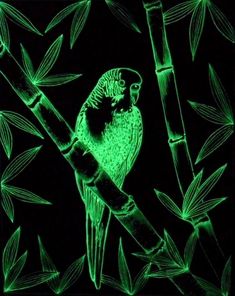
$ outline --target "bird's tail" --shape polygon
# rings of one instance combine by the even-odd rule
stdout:
[[[110,222],[111,215],[110,210],[106,207],[104,207],[103,203],[98,200],[94,193],[93,193],[87,188],[86,190],[90,191],[86,196],[86,238],[87,254],[89,271],[91,279],[94,283],[96,289],[100,289],[101,285],[104,260],[105,253],[106,241],[107,236]]]

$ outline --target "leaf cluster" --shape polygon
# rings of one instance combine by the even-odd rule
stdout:
[[[143,288],[146,284],[148,280],[146,276],[150,267],[150,264],[147,264],[143,266],[143,267],[136,276],[134,280],[132,280],[132,279],[124,251],[122,243],[122,239],[120,238],[119,242],[118,255],[118,265],[119,271],[120,281],[112,277],[107,275],[103,275],[102,277],[102,281],[104,284],[109,286],[125,294],[130,295],[134,295]]]
[[[235,41],[235,33],[233,27],[227,18],[221,10],[214,4],[212,0],[189,0],[184,2],[183,2],[176,5],[165,12],[164,11],[164,16],[165,24],[168,25],[177,22],[190,14],[192,14],[189,27],[189,39],[191,52],[193,61],[195,59],[196,53],[200,42],[204,27],[207,10],[208,10],[211,17],[212,21],[216,28],[221,34],[223,36],[231,42],[234,43]]]
[[[179,218],[184,220],[190,223],[195,227],[194,223],[194,219],[198,219],[198,218],[203,217],[211,210],[227,199],[224,197],[207,200],[205,199],[214,187],[219,180],[223,174],[227,165],[223,165],[215,171],[202,183],[203,170],[200,171],[194,178],[188,188],[184,196],[182,207],[181,210],[178,206],[173,200],[175,199],[171,198],[166,194],[157,190],[155,190],[156,195],[160,202],[173,214]]]
[[[211,65],[209,65],[209,76],[210,88],[216,104],[216,107],[190,101],[189,102],[191,106],[200,116],[208,121],[221,126],[213,132],[207,139],[200,150],[196,160],[196,164],[211,154],[225,143],[230,137],[234,132],[234,118],[232,108],[226,92],[222,84],[220,79],[215,71]]]
[[[10,34],[7,19],[12,21],[13,22],[17,25],[31,32],[35,33],[39,35],[42,35],[29,19],[17,9],[8,3],[1,1],[0,2],[0,40],[9,51],[10,47]]]
[[[45,272],[53,272],[58,274],[58,276],[48,280],[47,283],[51,290],[56,294],[61,294],[68,289],[73,285],[74,285],[80,276],[83,270],[85,259],[85,255],[84,255],[78,259],[77,259],[69,266],[61,277],[60,276],[55,265],[46,250],[44,246],[40,237],[41,236],[38,236],[38,240],[40,252],[40,257],[41,261],[42,269]]]
[[[12,235],[9,239],[3,251],[2,262],[2,266],[4,278],[4,292],[10,292],[27,289],[41,284],[51,279],[56,276],[57,276],[58,272],[51,272],[39,271],[24,275],[20,277],[20,275],[25,265],[29,251],[25,251],[21,256],[17,258],[18,254],[19,244],[21,232],[21,228],[19,226],[16,231]]]
[[[85,0],[81,1],[78,1],[74,3],[69,5],[63,9],[58,13],[55,16],[48,25],[44,33],[46,33],[66,18],[70,14],[74,13],[74,15],[71,26],[70,33],[70,48],[72,49],[75,43],[83,29],[87,21],[90,12],[91,6],[91,0]],[[127,9],[117,1],[111,0],[104,0],[113,15],[123,24],[136,32],[140,33],[140,30]]]
[[[11,111],[4,110],[0,111],[0,141],[7,156],[9,158],[11,157],[13,146],[13,138],[11,130],[9,125],[15,126],[17,128],[27,133],[34,135],[43,139],[43,136],[37,128],[26,118],[18,113]]]
[[[26,74],[30,80],[34,85],[45,87],[50,87],[65,84],[74,80],[81,76],[81,74],[60,74],[47,76],[48,72],[51,70],[58,58],[61,48],[63,40],[63,35],[60,35],[50,46],[46,52],[37,70],[35,72],[32,61],[28,53],[25,48],[21,44],[23,67]]]
[[[162,248],[155,254],[147,255],[149,254],[135,253],[133,254],[142,260],[151,263],[151,267],[155,267],[150,269],[144,276],[154,278],[172,278],[179,275],[190,272],[190,269],[195,250],[197,241],[197,232],[195,231],[190,235],[185,245],[183,257],[181,256],[179,251],[174,241],[166,230],[164,230],[164,244]]]
[[[20,154],[10,162],[3,172],[1,178],[0,182],[1,198],[1,204],[4,210],[11,222],[14,222],[14,207],[12,199],[14,198],[27,203],[40,204],[51,205],[51,202],[44,199],[32,192],[26,189],[19,188],[8,183],[17,177],[31,162],[36,156],[41,148],[41,146],[29,149]]]

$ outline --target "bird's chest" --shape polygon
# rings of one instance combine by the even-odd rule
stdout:
[[[85,144],[102,166],[110,175],[111,177],[115,177],[118,171],[125,162],[128,157],[132,147],[133,143],[133,131],[138,129],[138,121],[136,117],[136,109],[131,112],[117,113],[113,115],[112,121],[108,124],[106,124],[103,132],[100,138],[95,137],[89,132],[89,128],[87,123],[85,113],[81,120],[78,128],[77,133],[79,140]]]

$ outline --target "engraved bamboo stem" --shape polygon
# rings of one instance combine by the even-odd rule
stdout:
[[[166,126],[168,137],[168,141],[172,156],[175,170],[180,190],[184,196],[184,194],[194,175],[194,171],[190,154],[189,152],[184,122],[182,114],[181,107],[173,64],[169,47],[164,23],[162,7],[161,1],[145,1],[144,8],[145,6],[147,20],[155,65],[155,71],[158,82]]]
[[[194,170],[189,150],[180,100],[170,49],[168,43],[167,35],[165,27],[162,5],[162,0],[144,0],[144,5],[152,48],[155,66],[155,71],[158,83],[168,137],[168,141],[179,186],[181,192],[183,197],[194,176]],[[224,259],[215,234],[213,228],[210,218],[207,216],[202,216],[197,221],[192,220],[193,227],[198,230],[201,242],[203,241],[203,249],[211,265],[211,257],[218,259],[213,261],[213,265],[216,265],[216,270],[220,270]],[[211,245],[214,245],[214,249],[211,253]]]

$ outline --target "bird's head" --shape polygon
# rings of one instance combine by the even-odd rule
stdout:
[[[129,114],[133,111],[133,107],[136,103],[138,99],[142,83],[142,78],[138,72],[129,68],[116,68],[108,71],[104,73],[98,81],[95,87],[91,93],[85,105],[86,112],[85,112],[87,124],[92,135],[98,139],[100,139],[104,131],[107,124],[111,124],[116,115],[120,115]]]
[[[104,96],[111,99],[111,103],[112,109],[118,112],[124,112],[130,110],[136,103],[138,99],[142,83],[142,78],[138,72],[129,68],[117,68],[107,71],[101,78],[101,82]]]

